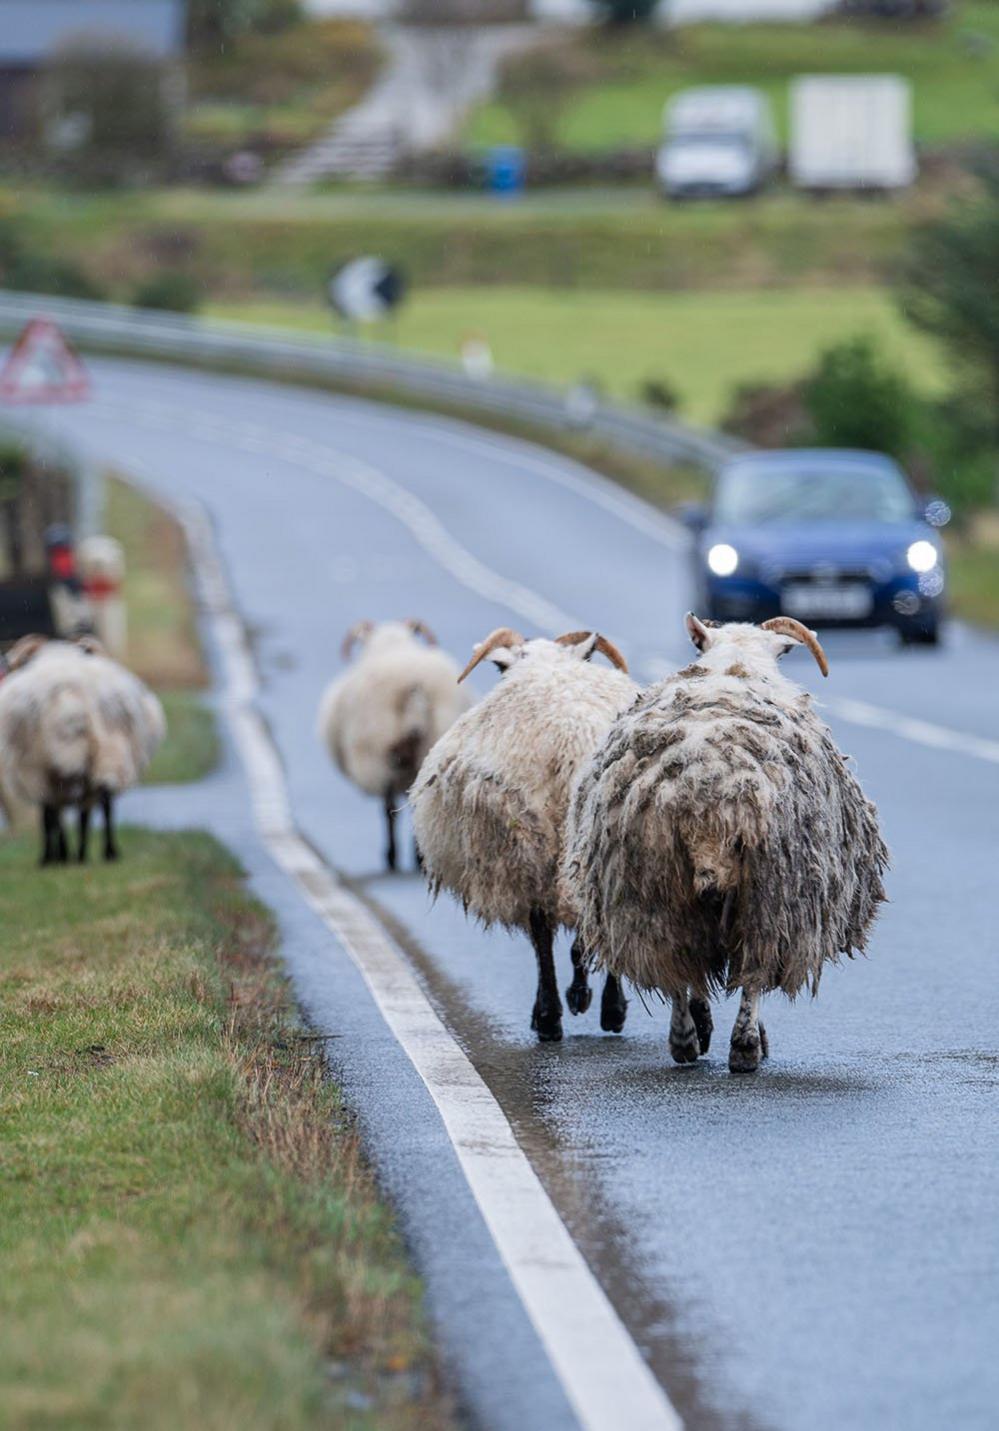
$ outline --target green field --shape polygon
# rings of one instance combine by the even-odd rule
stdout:
[[[701,84],[750,84],[762,88],[770,97],[782,137],[786,138],[789,82],[794,76],[812,73],[898,73],[913,81],[915,133],[918,141],[931,146],[999,134],[999,8],[993,0],[958,0],[949,19],[935,24],[828,22],[817,25],[696,26],[673,32],[635,31],[584,33],[561,42],[574,50],[574,70],[584,78],[562,102],[556,130],[557,141],[570,148],[596,150],[655,142],[661,133],[663,103],[675,90]],[[480,108],[469,120],[465,138],[475,145],[522,140],[523,131],[516,112],[500,98]]]
[[[410,1431],[453,1424],[439,1392],[417,1284],[312,1041],[297,1022],[270,954],[274,928],[267,912],[248,898],[233,860],[207,836],[124,830],[121,864],[37,870],[35,840],[0,839],[0,892],[4,933],[0,954],[0,1177],[4,1188],[0,1238],[0,1425],[12,1428],[196,1428],[200,1431],[310,1431],[314,1428]]]
[[[498,367],[515,374],[564,383],[591,375],[616,397],[637,399],[643,380],[664,378],[681,394],[681,414],[691,420],[712,423],[724,412],[734,385],[746,382],[781,381],[800,377],[823,347],[857,333],[872,332],[917,385],[934,391],[946,377],[938,352],[927,340],[906,325],[889,297],[875,289],[859,288],[639,295],[625,292],[567,293],[510,288],[418,290],[399,318],[394,335],[404,348],[456,357],[463,335],[473,331],[487,335]],[[331,320],[318,304],[212,304],[215,315],[330,332]]]

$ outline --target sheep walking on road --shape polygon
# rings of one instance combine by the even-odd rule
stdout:
[[[114,801],[119,794],[136,783],[166,733],[162,706],[141,681],[107,655],[94,637],[64,642],[31,635],[18,642],[8,655],[9,674],[0,686],[0,772],[15,798],[40,807],[42,824],[42,864],[65,863],[70,856],[61,811],[75,806],[79,813],[78,861],[86,861],[91,813],[99,805],[104,819],[104,859],[115,860],[119,854],[114,827]]]
[[[560,926],[575,928],[575,911],[558,895],[558,874],[566,812],[574,780],[617,714],[633,703],[638,691],[617,648],[596,632],[574,632],[554,640],[528,640],[509,628],[497,628],[478,646],[461,679],[488,656],[503,675],[489,695],[455,723],[430,754],[411,793],[415,830],[432,890],[448,889],[485,925],[496,923],[525,932],[534,946],[539,976],[531,1024],[542,1042],[562,1038],[562,1008],[554,968],[553,939]],[[574,975],[566,995],[571,1013],[581,1014],[592,998],[583,946],[577,939],[573,946]],[[602,996],[601,1025],[607,1032],[622,1030],[627,1003],[616,976],[609,974]],[[588,664],[596,651],[609,658],[614,670]]]
[[[693,1062],[704,1049],[690,995],[705,1001],[714,989],[742,990],[728,1064],[734,1072],[754,1071],[769,1050],[758,1012],[760,994],[779,989],[792,998],[805,986],[816,992],[824,963],[862,950],[884,894],[882,878],[889,859],[875,812],[813,708],[812,697],[779,673],[778,658],[804,645],[826,675],[828,665],[814,633],[790,618],[775,618],[758,627],[746,624],[709,625],[688,614],[687,629],[700,654],[693,664],[652,687],[612,726],[579,782],[569,817],[563,871],[566,896],[579,908],[582,939],[604,967],[673,1000],[669,1047],[677,1063]]]
[[[383,801],[387,835],[385,861],[390,872],[397,867],[396,816],[398,803],[407,794],[426,755],[435,742],[470,705],[470,696],[458,686],[459,665],[437,646],[435,636],[421,620],[359,623],[348,632],[342,647],[343,660],[348,660],[355,645],[361,643],[361,654],[354,667],[331,683],[321,699],[317,730],[339,770],[361,790]]]

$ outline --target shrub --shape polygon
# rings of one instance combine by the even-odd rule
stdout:
[[[833,346],[821,354],[816,372],[806,380],[802,390],[804,404],[817,445],[873,449],[899,457],[906,455],[912,437],[915,397],[905,378],[886,361],[870,338],[859,337]]]
[[[55,139],[55,146],[73,154],[74,164],[95,157],[105,166],[121,160],[147,159],[164,153],[171,137],[172,114],[167,95],[167,72],[158,59],[130,43],[81,40],[62,46],[45,70],[44,103],[47,130]],[[62,140],[57,136],[68,127],[68,136]]]
[[[681,397],[677,390],[668,380],[660,378],[647,378],[640,385],[640,398],[646,405],[657,408],[664,412],[675,412],[681,405]]]
[[[12,220],[0,221],[0,287],[9,289],[67,297],[99,299],[105,296],[101,287],[78,263],[43,252]]]
[[[183,313],[195,313],[202,304],[202,291],[198,282],[191,274],[176,270],[167,270],[154,275],[140,283],[134,291],[131,302],[135,307]]]
[[[799,445],[808,441],[811,436],[809,420],[803,403],[801,383],[786,385],[756,383],[739,385],[733,392],[728,410],[721,423],[722,430],[755,446],[771,449]]]

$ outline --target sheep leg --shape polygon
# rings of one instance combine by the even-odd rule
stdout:
[[[114,823],[113,800],[111,792],[103,789],[100,794],[100,800],[104,824],[104,860],[109,862],[119,859],[119,851],[115,835]]]
[[[681,993],[673,996],[669,1040],[670,1053],[677,1064],[694,1064],[700,1055],[701,1047],[696,1024],[691,1012],[689,993],[686,989]]]
[[[759,1021],[759,993],[743,988],[740,1006],[732,1032],[729,1061],[729,1069],[734,1073],[755,1072],[763,1058],[767,1057],[769,1050],[765,1029]]]
[[[558,989],[553,953],[553,943],[554,933],[550,922],[542,911],[535,909],[530,913],[530,933],[538,964],[538,985],[531,1025],[541,1042],[560,1041],[562,1037],[562,1007]]]
[[[77,858],[79,863],[86,863],[88,856],[89,832],[91,809],[89,802],[84,802],[79,809],[78,842]]]
[[[692,995],[689,1002],[690,1013],[695,1025],[702,1056],[709,1051],[713,1029],[713,1019],[710,1004],[707,1000]]]
[[[387,835],[387,841],[385,857],[387,870],[391,872],[395,871],[397,867],[397,853],[395,827],[396,812],[392,795],[386,795],[384,805]]]
[[[566,990],[566,1002],[571,1014],[580,1015],[586,1012],[592,1002],[592,991],[589,984],[584,948],[578,936],[572,944],[571,955],[573,970],[573,978]]]
[[[602,1031],[620,1033],[623,1029],[626,1020],[627,1006],[628,1002],[619,979],[613,973],[608,972],[602,992],[600,1020]]]
[[[57,862],[58,856],[58,846],[56,832],[58,817],[55,807],[49,804],[43,804],[41,808],[42,838],[42,852],[39,865],[44,866]]]

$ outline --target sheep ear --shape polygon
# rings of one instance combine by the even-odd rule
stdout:
[[[699,651],[704,652],[711,643],[711,634],[708,627],[692,612],[687,612],[685,620],[686,628],[692,642]]]
[[[580,633],[581,639],[575,641],[565,638],[560,638],[559,644],[564,644],[565,648],[575,657],[582,661],[589,661],[597,648],[600,633],[594,632]]]
[[[515,651],[509,648],[500,646],[494,649],[490,654],[488,659],[501,674],[505,673],[514,662],[516,655]]]

